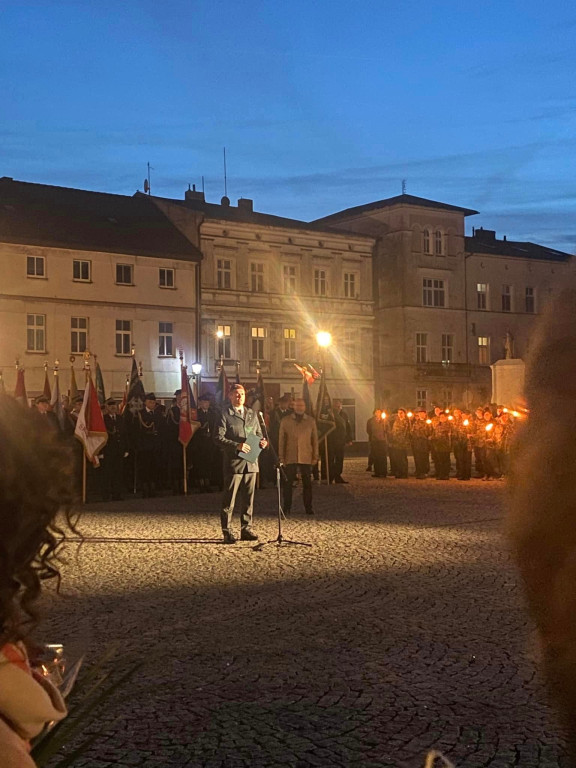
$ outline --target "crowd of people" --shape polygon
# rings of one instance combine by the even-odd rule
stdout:
[[[373,477],[407,478],[409,473],[408,455],[413,454],[416,479],[424,479],[430,475],[432,462],[436,479],[445,481],[450,478],[453,454],[457,480],[471,480],[473,460],[475,477],[486,481],[501,479],[508,473],[512,440],[522,415],[503,406],[479,407],[473,412],[458,408],[447,409],[437,406],[429,413],[422,407],[412,411],[400,407],[391,417],[381,409],[375,409],[366,426],[370,448],[367,471],[373,471]]]

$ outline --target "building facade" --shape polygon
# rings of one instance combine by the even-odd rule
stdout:
[[[376,240],[373,265],[374,285],[376,399],[381,404],[392,408],[400,406],[463,405],[469,407],[491,400],[491,364],[506,356],[505,346],[512,347],[508,353],[525,359],[536,318],[550,298],[574,272],[574,260],[570,255],[530,243],[516,243],[497,239],[493,231],[477,230],[472,237],[465,237],[465,217],[475,215],[475,211],[404,194],[396,197],[345,210],[322,219],[319,223],[372,235]]]
[[[85,354],[96,355],[102,371],[107,394],[122,396],[134,353],[142,368],[144,386],[164,397],[170,397],[180,382],[179,347],[195,355],[198,323],[197,274],[202,254],[149,200],[23,183],[4,178],[0,180],[0,256],[3,278],[0,299],[0,365],[6,391],[13,392],[16,378],[16,361],[24,368],[28,395],[35,396],[43,390],[46,362],[50,371],[59,360],[61,392],[66,392],[70,385],[70,365],[74,366],[79,389],[84,385],[83,371]],[[93,356],[88,361],[94,367]]]
[[[373,347],[372,258],[374,238],[360,234],[352,234],[325,226],[254,212],[251,200],[241,200],[233,207],[225,197],[219,205],[205,202],[203,194],[190,190],[183,201],[154,199],[188,237],[198,237],[202,255],[202,359],[204,388],[214,389],[221,361],[230,380],[237,372],[248,387],[254,385],[260,368],[269,395],[276,397],[286,393],[302,393],[302,378],[294,364],[311,364],[319,371],[324,362],[331,397],[340,397],[356,431],[357,439],[364,439],[364,426],[372,411],[374,399]],[[330,331],[333,343],[322,356],[316,341],[318,330]],[[317,394],[312,386],[312,399]]]

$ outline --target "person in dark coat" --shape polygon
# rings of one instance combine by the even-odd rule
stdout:
[[[257,415],[252,409],[245,407],[246,392],[242,384],[233,384],[230,390],[229,397],[231,405],[223,408],[214,439],[222,449],[223,456],[224,488],[221,513],[221,525],[225,544],[235,544],[236,539],[231,530],[232,519],[237,495],[240,496],[241,540],[257,541],[258,537],[252,530],[253,505],[258,470],[258,461],[249,461],[241,457],[250,453],[251,449],[246,440],[248,436],[254,435],[260,438],[259,442],[260,448],[265,448],[268,443],[262,436],[262,431]]]
[[[389,424],[388,433],[390,449],[390,454],[391,472],[395,477],[404,479],[408,477],[408,452],[410,448],[410,432],[411,426],[404,408],[399,408],[393,421]]]
[[[374,468],[374,472],[373,477],[379,477],[383,478],[387,477],[387,456],[388,448],[387,437],[386,414],[377,408],[367,423],[367,429],[369,440],[371,462]]]
[[[156,496],[159,479],[158,475],[160,448],[160,437],[163,425],[163,417],[156,407],[157,403],[155,393],[147,393],[145,397],[144,408],[136,412],[134,419],[135,431],[136,467],[138,486],[142,489],[143,497],[152,497]]]
[[[60,427],[57,416],[50,410],[50,401],[46,395],[42,395],[35,399],[35,403],[36,409],[41,418],[38,423],[44,425],[46,429],[53,430],[56,434],[60,434]]]
[[[215,423],[218,413],[211,407],[209,397],[202,394],[199,398],[197,413],[197,419],[201,426],[195,433],[190,444],[190,452],[192,468],[191,477],[193,485],[200,492],[209,492],[213,485],[222,485],[217,476],[221,473],[221,459],[218,448],[214,445]]]
[[[128,455],[122,420],[118,413],[118,402],[110,397],[105,403],[104,421],[108,435],[108,440],[102,451],[103,457],[101,468],[101,487],[103,500],[122,500],[124,477],[124,458]]]
[[[437,480],[449,480],[451,465],[450,456],[452,449],[452,442],[453,434],[452,423],[448,420],[448,416],[445,412],[441,412],[438,418],[438,422],[435,426],[431,440],[435,456],[435,476]]]
[[[433,431],[431,419],[427,419],[427,414],[425,408],[418,408],[415,413],[415,418],[411,425],[410,439],[415,465],[415,473],[416,479],[424,479],[429,475],[430,469],[430,441]]]
[[[329,433],[327,438],[328,442],[329,468],[330,481],[339,484],[345,484],[349,482],[342,478],[343,467],[344,461],[345,447],[351,445],[353,441],[352,428],[348,415],[343,409],[341,400],[336,399],[332,402],[335,424],[335,429]]]
[[[184,490],[184,480],[183,447],[179,439],[182,389],[174,391],[174,400],[166,413],[165,422],[162,436],[163,448],[163,463],[165,468],[167,487],[175,495],[182,494]]]

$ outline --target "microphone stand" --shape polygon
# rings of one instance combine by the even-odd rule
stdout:
[[[265,546],[274,545],[280,547],[293,545],[309,547],[313,544],[291,540],[284,538],[282,531],[282,520],[286,518],[282,507],[281,494],[281,479],[288,483],[287,476],[279,460],[279,458],[270,440],[262,412],[257,413],[264,437],[268,443],[268,448],[271,452],[276,474],[276,480],[278,511],[278,535],[275,539],[260,543],[253,547],[253,551],[261,551]]]

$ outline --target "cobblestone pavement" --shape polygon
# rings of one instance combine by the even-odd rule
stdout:
[[[501,534],[505,491],[502,483],[374,479],[364,471],[365,459],[347,462],[348,485],[314,488],[316,517],[305,517],[298,492],[284,535],[314,545],[254,551],[247,542],[228,547],[219,543],[218,494],[90,505],[81,521],[84,535],[112,540],[87,542],[65,568],[64,597],[57,600],[45,627],[48,640],[66,642],[70,655],[87,649],[94,656],[115,639],[121,642],[121,655],[145,657],[149,663],[130,685],[130,697],[113,703],[92,728],[102,736],[79,766],[237,767],[242,766],[421,766],[427,749],[436,747],[458,766],[539,766],[547,768],[561,764],[561,743],[536,670],[537,655],[533,631],[522,604],[521,591]],[[276,536],[274,489],[257,493],[255,529],[264,539]]]

